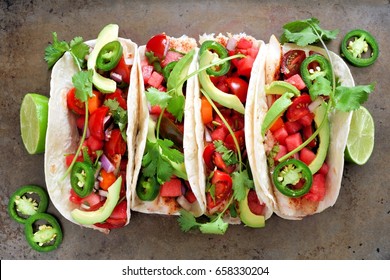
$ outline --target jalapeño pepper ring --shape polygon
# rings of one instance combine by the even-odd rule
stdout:
[[[304,59],[301,65],[300,70],[302,79],[308,88],[309,87],[313,84],[313,82],[317,77],[321,76],[325,78],[332,83],[332,68],[329,61],[323,56],[318,54],[313,54]],[[309,69],[311,63],[318,65],[313,69]]]
[[[57,248],[61,244],[63,235],[61,228],[58,222],[55,217],[49,214],[45,213],[37,213],[26,220],[25,227],[25,236],[27,241],[32,248],[37,251],[42,252],[48,252],[53,250]]]
[[[228,52],[224,46],[217,42],[212,40],[208,40],[208,41],[203,42],[200,48],[199,53],[199,57],[203,52],[207,50],[212,51],[218,55],[219,59],[223,59],[227,57],[228,57]],[[209,68],[206,70],[207,74],[214,76],[222,76],[226,74],[229,71],[230,67],[230,61],[225,61],[222,65],[218,65],[219,69],[217,70],[213,68]]]
[[[29,217],[35,214],[45,212],[47,209],[49,201],[48,195],[44,189],[38,186],[34,185],[27,185],[21,187],[12,194],[9,201],[8,206],[8,211],[11,217],[16,221],[20,223],[24,224]],[[39,198],[39,201],[36,199]]]
[[[116,67],[118,64],[123,54],[123,49],[121,43],[118,41],[112,41],[103,46],[103,47],[100,51],[96,60],[96,67],[104,71],[109,71]]]
[[[95,177],[94,175],[95,171],[93,167],[89,164],[85,162],[75,162],[75,163],[71,171],[70,177],[71,185],[72,188],[76,193],[79,197],[83,198],[90,194],[93,190],[94,185],[95,181]]]
[[[272,176],[273,182],[275,186],[280,192],[286,196],[295,198],[300,197],[308,193],[312,185],[313,176],[308,166],[301,161],[296,159],[289,159],[285,161],[278,164],[275,169]],[[305,181],[302,187],[294,189],[293,187],[297,185],[302,179]]]
[[[378,57],[379,53],[379,49],[378,44],[375,38],[368,32],[360,29],[356,29],[351,31],[347,33],[343,39],[341,46],[342,55],[353,65],[359,67],[365,67],[370,65],[374,63]],[[363,54],[369,51],[371,48],[371,54],[368,58],[362,57],[362,53]],[[356,39],[352,42],[353,37]]]

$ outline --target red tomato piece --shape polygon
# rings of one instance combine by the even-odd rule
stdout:
[[[286,143],[286,137],[289,135],[285,127],[282,127],[273,132],[273,135],[278,142],[279,143],[283,145],[287,144]]]
[[[211,181],[211,182],[215,187],[215,204],[211,197],[210,193],[207,193],[207,205],[209,209],[214,208],[214,207],[222,202],[230,196],[232,192],[232,180],[229,174],[226,173],[218,170],[216,170]]]
[[[244,37],[243,37],[239,39],[236,46],[237,49],[248,49],[252,47],[253,43],[252,41]]]
[[[75,156],[75,154],[70,154],[66,156],[65,159],[66,166],[69,167],[71,164]],[[84,160],[82,155],[81,155],[75,160],[78,162],[83,162]]]
[[[126,95],[121,89],[117,88],[114,93],[104,95],[106,100],[110,99],[115,100],[118,102],[119,106],[126,110],[127,110],[127,106]]]
[[[153,105],[155,106],[151,106],[150,113],[152,115],[160,116],[159,115],[161,114],[162,110],[160,106],[158,105]]]
[[[83,199],[77,195],[75,191],[71,188],[70,192],[70,196],[69,200],[73,203],[80,205],[81,204]]]
[[[76,91],[76,89],[75,88],[71,88],[67,94],[67,105],[70,110],[79,115],[85,115],[85,103],[81,101],[77,98],[75,93]]]
[[[289,121],[296,121],[298,120],[307,114],[311,113],[310,112],[308,108],[308,106],[311,102],[311,97],[307,94],[302,94],[302,95],[295,98],[290,106],[287,111],[286,116]]]
[[[183,56],[181,53],[175,51],[171,51],[169,50],[166,55],[163,61],[161,62],[161,66],[164,67],[170,63],[171,62],[180,60]]]
[[[255,59],[256,58],[259,51],[259,48],[255,47],[251,47],[253,48],[249,48],[247,51],[247,54],[253,58]]]
[[[270,131],[273,132],[284,126],[284,123],[282,117],[279,117],[272,125],[270,128]]]
[[[106,154],[110,157],[116,154],[124,155],[126,151],[126,143],[121,134],[120,129],[116,128],[111,131],[110,137],[109,139],[104,146],[104,153]]]
[[[148,52],[153,51],[154,55],[158,57],[161,61],[163,59],[164,55],[169,43],[167,37],[165,33],[161,33],[154,36],[150,39],[149,40],[146,45],[146,51]]]
[[[313,182],[309,192],[302,197],[306,198],[308,200],[318,202],[323,200],[326,192],[326,188],[325,186],[326,180],[324,175],[318,173],[313,176]]]
[[[209,170],[213,170],[215,166],[213,160],[213,155],[215,151],[215,147],[213,143],[212,142],[208,144],[207,145],[203,152],[203,159],[206,165]]]
[[[241,76],[244,76],[249,78],[250,76],[253,65],[255,59],[254,58],[250,56],[247,56],[237,61],[237,74]]]
[[[91,113],[90,119],[88,125],[89,131],[90,129],[90,134],[99,140],[104,140],[105,136],[104,129],[104,119],[107,114],[109,110],[109,108],[105,106],[102,106],[96,110],[92,115]]]
[[[302,89],[306,88],[306,85],[299,74],[295,74],[287,79],[286,82],[287,82],[293,85],[299,90],[304,90]]]
[[[232,93],[237,96],[242,103],[245,103],[246,101],[247,94],[248,90],[248,82],[238,77],[231,77],[226,79],[226,83],[231,93]]]
[[[287,131],[289,135],[294,134],[301,130],[302,126],[302,124],[301,124],[297,121],[292,122],[288,121],[289,122],[285,122],[285,126],[286,130]]]
[[[177,197],[182,195],[182,184],[180,179],[174,178],[169,181],[165,182],[161,187],[160,191],[160,195],[163,197]]]
[[[111,214],[109,218],[114,219],[127,219],[127,202],[125,199],[118,204],[116,206]]]
[[[154,70],[151,76],[148,81],[148,85],[149,85],[155,88],[159,88],[164,79],[163,75],[155,71]]]
[[[234,132],[235,137],[241,150],[245,148],[245,134],[244,130],[240,130]],[[229,148],[231,147],[234,151],[236,151],[236,147],[232,135],[229,133],[225,139],[225,146]]]
[[[293,150],[302,144],[302,139],[300,133],[297,133],[290,135],[285,138],[285,141],[287,149],[289,152]]]
[[[305,51],[301,50],[290,50],[285,54],[283,55],[282,62],[281,71],[286,79],[298,73],[300,73],[300,66],[302,62],[306,57]]]
[[[279,145],[279,150],[277,154],[274,158],[275,161],[277,161],[282,157],[287,154],[287,150],[286,146],[282,145]]]
[[[98,139],[93,136],[91,136],[86,139],[86,144],[90,151],[92,152],[96,152],[97,150],[101,150],[103,147],[103,140]]]
[[[125,56],[122,56],[116,67],[111,71],[118,74],[122,77],[122,81],[128,84],[130,83],[130,66],[126,64],[124,57]]]
[[[235,169],[235,165],[227,165],[224,161],[221,154],[217,152],[216,151],[213,155],[213,158],[214,162],[218,169],[219,169],[227,173],[227,174],[231,174]]]
[[[260,202],[257,195],[255,190],[251,189],[252,190],[249,190],[247,198],[248,204],[248,206],[251,212],[256,215],[263,215],[265,204],[261,203]]]
[[[314,114],[310,112],[309,113],[301,117],[301,118],[297,121],[303,125],[303,127],[311,126],[312,122],[314,118]]]
[[[311,165],[309,164],[316,158],[316,154],[308,148],[305,147],[299,152],[300,160],[303,162],[307,165]]]
[[[211,133],[211,137],[213,141],[216,140],[220,140],[225,141],[225,139],[229,133],[228,129],[224,125],[220,125]]]
[[[312,136],[313,132],[313,127],[310,125],[303,127],[302,132],[303,140],[305,141]],[[307,146],[312,148],[316,147],[317,143],[316,139],[313,139]]]
[[[154,72],[154,67],[151,65],[143,65],[141,69],[142,69],[142,75],[144,83],[145,84],[147,84],[150,77],[151,77],[153,70]]]
[[[196,197],[191,189],[189,188],[186,192],[184,196],[189,203],[194,203],[196,201]]]
[[[318,173],[322,174],[322,175],[326,176],[329,171],[329,167],[327,163],[325,161],[319,170]]]

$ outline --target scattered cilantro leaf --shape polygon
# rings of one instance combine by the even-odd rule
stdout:
[[[319,25],[319,20],[315,18],[310,18],[308,19],[295,21],[288,23],[283,26],[283,33],[281,37],[281,43],[291,42],[295,43],[300,46],[306,46],[317,42],[321,39],[324,40],[335,39],[339,31],[337,30],[326,30],[322,29]]]
[[[309,93],[311,97],[311,101],[312,99],[314,101],[317,97],[321,95],[325,96],[329,96],[332,91],[332,87],[330,81],[324,77],[322,76],[318,76],[314,81],[314,82],[309,88]]]
[[[88,100],[88,97],[92,97],[92,82],[93,70],[90,70],[86,71],[79,71],[73,75],[72,80],[73,85],[76,89],[75,95],[80,101],[85,102]]]
[[[217,140],[213,142],[216,150],[216,152],[220,153],[222,156],[223,161],[228,165],[238,164],[237,154],[232,150],[227,148],[221,140]]]
[[[76,37],[70,41],[70,52],[72,55],[75,61],[80,67],[81,68],[85,68],[86,66],[87,61],[85,58],[89,53],[90,49],[89,46],[84,43],[82,37]]]
[[[157,142],[159,145],[161,149],[163,155],[165,156],[171,161],[178,163],[183,163],[184,161],[184,155],[179,150],[175,149],[172,148],[174,144],[171,140],[167,139],[158,139]]]
[[[195,218],[190,212],[183,209],[180,210],[180,215],[178,219],[178,222],[182,231],[185,232],[187,232],[193,228],[198,227],[202,224],[200,224],[198,223]]]
[[[368,98],[368,95],[374,91],[375,87],[374,83],[367,85],[362,85],[353,87],[349,87],[341,86],[336,87],[334,98],[335,108],[341,111],[347,112],[358,109],[362,103],[363,104]]]
[[[152,106],[157,105],[158,105],[163,109],[167,107],[169,102],[172,98],[172,96],[167,92],[160,91],[157,89],[153,87],[149,87],[147,91],[145,91],[146,97],[149,102]]]
[[[200,225],[199,228],[202,233],[209,234],[221,234],[221,235],[225,233],[228,227],[228,223],[225,222],[219,214],[216,220],[203,224]]]
[[[113,118],[115,123],[117,124],[121,132],[121,134],[124,140],[127,141],[127,136],[126,131],[128,120],[128,115],[127,111],[120,106],[118,101],[115,99],[109,99],[105,100],[104,105],[108,107]]]
[[[249,177],[248,172],[249,171],[245,170],[240,172],[238,171],[232,173],[233,187],[233,197],[238,201],[242,201],[246,196],[246,189],[253,189],[254,187],[254,182]]]
[[[184,95],[174,95],[168,104],[167,108],[168,112],[169,112],[180,122],[182,121],[184,113],[185,99]]]

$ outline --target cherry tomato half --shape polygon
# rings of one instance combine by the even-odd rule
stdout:
[[[109,139],[106,143],[104,147],[104,151],[108,156],[112,156],[116,154],[118,154],[122,155],[125,153],[126,149],[126,143],[123,138],[119,129],[113,129],[111,132],[110,138]]]
[[[226,82],[229,88],[231,93],[232,93],[238,97],[243,104],[244,102],[245,104],[247,95],[248,89],[248,82],[238,77],[231,77],[226,79]]]
[[[158,57],[161,61],[164,57],[165,51],[167,47],[168,41],[166,34],[162,33],[154,36],[150,39],[149,40],[146,45],[146,51],[148,52],[153,51],[154,55]]]
[[[311,102],[311,97],[307,94],[303,94],[300,96],[296,97],[293,101],[293,102],[288,109],[286,115],[288,120],[292,122],[296,121],[300,119],[306,115],[310,113],[308,106]]]
[[[104,119],[108,112],[109,108],[105,106],[102,106],[96,110],[92,115],[91,113],[90,119],[88,125],[89,131],[90,129],[90,134],[99,140],[104,140],[105,136],[104,129]]]
[[[289,78],[294,75],[300,73],[300,66],[302,62],[306,57],[305,51],[301,50],[291,50],[287,52],[287,53],[283,55],[281,71],[284,75],[285,78]]]
[[[67,94],[67,107],[75,113],[80,115],[84,115],[85,113],[85,103],[81,101],[77,98],[75,94],[76,90],[75,88],[71,88]]]

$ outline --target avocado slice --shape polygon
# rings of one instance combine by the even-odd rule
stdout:
[[[79,223],[85,225],[92,225],[96,223],[100,223],[105,221],[111,214],[116,206],[120,197],[120,193],[122,181],[122,177],[119,177],[109,188],[107,198],[103,206],[98,209],[99,210],[93,211],[83,211],[79,209],[74,209],[71,213],[72,218]]]
[[[251,211],[248,204],[248,197],[249,189],[247,189],[245,198],[239,202],[240,218],[242,222],[246,225],[250,227],[257,228],[261,228],[265,226],[265,217],[261,215],[257,215],[251,212]]]
[[[116,82],[108,78],[103,77],[103,76],[96,72],[95,68],[98,55],[101,49],[108,43],[113,41],[118,40],[119,28],[118,24],[109,24],[102,29],[97,38],[94,48],[90,54],[88,58],[87,65],[88,70],[92,69],[93,73],[92,82],[99,91],[103,93],[110,93],[115,92],[116,88]]]
[[[300,96],[300,92],[296,87],[289,83],[285,81],[273,81],[273,82],[265,87],[265,93],[268,94],[273,94],[282,95],[287,92],[291,92],[292,93],[296,96]]]
[[[324,162],[326,158],[328,150],[330,139],[330,127],[329,120],[327,114],[327,104],[324,100],[320,106],[316,108],[314,120],[317,127],[319,127],[322,121],[324,121],[318,135],[319,139],[319,145],[315,159],[310,163],[309,168],[313,175],[320,169]]]
[[[294,95],[294,93],[289,92],[285,92],[283,95],[274,102],[266,114],[264,118],[263,123],[261,129],[262,135],[264,136],[266,132],[273,124],[288,108],[292,103],[291,99]]]
[[[230,94],[224,92],[215,87],[210,78],[206,72],[206,70],[200,72],[198,77],[201,85],[204,91],[208,94],[211,99],[225,107],[232,109],[242,114],[246,113],[243,105],[237,96]],[[200,57],[199,62],[199,68],[201,69],[210,65],[216,57],[217,55],[211,52],[206,50]]]

